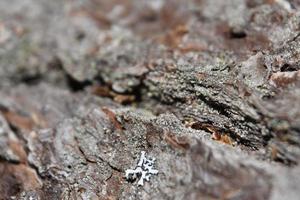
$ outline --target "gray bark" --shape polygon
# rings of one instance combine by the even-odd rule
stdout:
[[[1,0],[0,6],[0,199],[211,199],[298,199],[300,188],[300,103],[300,3],[295,0],[254,0],[154,0],[150,1],[132,0],[117,1],[93,0],[12,0]],[[136,167],[141,151],[156,159],[154,167],[160,172],[138,187],[138,179],[126,179],[125,171]]]

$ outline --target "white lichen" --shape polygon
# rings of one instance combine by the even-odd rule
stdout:
[[[139,161],[135,169],[129,169],[125,171],[127,180],[134,180],[138,178],[140,178],[138,182],[139,187],[144,185],[144,181],[149,181],[151,176],[153,175],[157,175],[158,174],[158,170],[154,169],[154,163],[156,159],[154,158],[146,158],[146,154],[145,151],[142,151],[141,154]]]

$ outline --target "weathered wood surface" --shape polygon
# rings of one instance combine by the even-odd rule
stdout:
[[[179,199],[298,199],[300,194],[300,48],[300,3],[296,0],[148,0],[111,0],[0,0],[0,199]],[[155,158],[159,174],[154,176],[143,187],[125,179],[125,170],[136,166],[141,150]]]

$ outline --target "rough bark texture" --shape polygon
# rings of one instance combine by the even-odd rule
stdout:
[[[67,199],[216,199],[249,200],[256,199],[293,200],[299,199],[300,190],[300,4],[297,0],[98,0],[0,0],[0,199],[44,200]],[[135,167],[141,151],[157,159],[154,167],[160,171],[142,186],[138,186],[136,181],[125,180],[125,170]]]

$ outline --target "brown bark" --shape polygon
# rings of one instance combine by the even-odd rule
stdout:
[[[61,0],[1,0],[0,5],[0,192],[0,199],[216,199],[298,199],[300,188],[299,169],[300,149],[300,26],[300,5],[297,1],[237,0],[156,0],[151,1],[131,0],[114,1],[97,0],[75,1]],[[125,170],[135,168],[141,151],[145,151],[150,156],[156,158],[155,168],[160,171],[142,186],[137,186],[137,180],[126,180]]]

